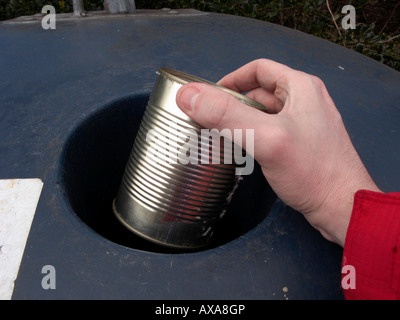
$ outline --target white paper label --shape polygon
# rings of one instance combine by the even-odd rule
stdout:
[[[11,179],[7,180],[0,180],[0,300],[10,300],[14,287],[14,281],[16,280],[28,236],[41,192],[44,183],[39,179]]]

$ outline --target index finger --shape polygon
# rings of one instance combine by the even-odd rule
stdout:
[[[246,64],[222,78],[218,83],[223,86],[235,91],[241,93],[261,87],[272,93],[275,89],[278,82],[288,78],[295,70],[283,64],[267,59],[258,59]]]

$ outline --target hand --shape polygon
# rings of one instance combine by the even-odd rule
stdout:
[[[207,84],[195,83],[186,84],[178,91],[176,99],[178,106],[197,123],[209,129],[254,129],[254,158],[261,166],[264,175],[278,197],[288,205],[302,213],[309,222],[313,226],[327,239],[344,246],[346,234],[352,211],[354,194],[358,189],[379,190],[369,175],[351,142],[340,115],[325,86],[319,78],[290,68],[284,65],[262,58],[249,63],[221,79],[218,84],[239,92],[248,92],[247,96],[265,105],[268,113],[257,110],[242,103],[231,95]]]

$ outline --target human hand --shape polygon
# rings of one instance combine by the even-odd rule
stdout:
[[[188,83],[179,90],[176,97],[177,105],[193,120],[206,128],[227,129],[254,129],[254,158],[261,166],[264,175],[275,192],[285,203],[303,214],[312,226],[319,230],[325,238],[344,246],[346,234],[352,211],[354,194],[357,190],[364,189],[380,191],[369,175],[352,144],[338,111],[322,81],[316,77],[290,68],[271,60],[261,59],[249,63],[221,79],[218,84],[238,92],[247,92],[247,96],[265,105],[268,113],[257,110],[242,103],[231,95],[207,84],[195,83]],[[246,148],[244,140],[242,145]]]

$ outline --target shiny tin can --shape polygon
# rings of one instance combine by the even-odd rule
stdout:
[[[224,161],[223,155],[224,141],[218,146],[219,150],[207,140],[197,140],[201,135],[201,127],[184,114],[177,106],[175,100],[177,92],[181,86],[189,82],[208,83],[230,93],[244,103],[264,111],[264,106],[240,94],[203,79],[168,68],[160,68],[156,82],[149,100],[116,197],[113,203],[113,211],[121,223],[134,233],[149,240],[165,246],[179,248],[198,248],[208,245],[213,238],[215,227],[225,213],[226,206],[238,182],[238,177],[235,173],[235,161]],[[209,154],[209,162],[196,161],[204,154]],[[216,152],[222,161],[211,161]],[[186,153],[189,149],[192,153],[188,158]],[[182,159],[189,159],[186,163]]]

